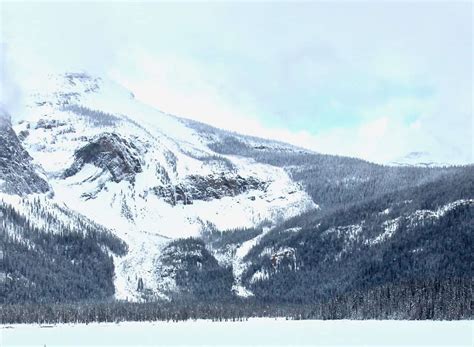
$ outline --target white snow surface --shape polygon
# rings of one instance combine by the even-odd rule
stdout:
[[[293,321],[280,318],[254,318],[240,322],[215,322],[204,320],[177,322],[133,322],[107,323],[44,325],[0,325],[0,343],[1,347],[21,346],[157,346],[322,346],[472,346],[473,340],[474,321],[359,321],[341,320],[333,321],[303,320]]]
[[[232,289],[236,295],[243,297],[249,297],[254,295],[250,290],[243,286],[242,280],[242,276],[245,271],[250,264],[244,261],[245,256],[249,253],[252,248],[255,247],[270,229],[268,228],[264,228],[262,233],[256,237],[245,242],[236,250],[232,265],[234,279],[234,283]]]
[[[116,273],[116,297],[120,299],[139,300],[136,290],[138,277],[142,278],[146,288],[159,288],[154,271],[155,262],[161,250],[169,239],[198,236],[204,224],[210,222],[221,230],[254,226],[266,220],[276,222],[317,207],[300,185],[294,182],[283,169],[258,163],[252,160],[236,156],[219,156],[232,162],[233,170],[218,162],[200,159],[217,155],[207,147],[209,138],[188,127],[180,119],[163,113],[134,99],[130,92],[110,80],[80,75],[52,75],[39,87],[32,86],[23,120],[14,126],[17,134],[25,134],[23,144],[36,163],[42,167],[54,191],[54,201],[80,213],[111,230],[128,244],[129,252],[125,257],[115,257]],[[139,156],[142,172],[136,174],[133,183],[127,179],[116,183],[107,172],[89,163],[74,175],[66,178],[62,173],[73,164],[75,152],[103,133],[117,133],[121,138],[134,145]],[[162,171],[166,171],[170,185],[187,184],[187,178],[191,175],[206,177],[234,177],[253,178],[266,183],[268,188],[261,190],[251,190],[235,196],[228,196],[207,201],[196,200],[190,205],[178,204],[174,206],[151,192],[152,188],[166,186]],[[103,112],[96,118],[72,111],[69,105],[79,105],[90,110]]]
[[[462,165],[462,162],[459,161],[459,154],[453,153],[447,154],[451,149],[444,149],[444,151],[438,151],[435,153],[431,153],[427,151],[414,151],[410,152],[405,155],[399,157],[388,163],[388,165],[394,166],[417,167],[445,167],[453,165]]]

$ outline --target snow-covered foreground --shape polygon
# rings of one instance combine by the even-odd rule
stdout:
[[[296,346],[300,345],[315,346],[445,346],[473,346],[474,321],[441,322],[437,321],[289,321],[282,319],[251,319],[244,322],[231,322],[189,321],[176,323],[156,322],[145,322],[103,323],[49,326],[29,325],[0,325],[0,346],[118,346],[122,345],[197,346],[262,346],[275,345]]]

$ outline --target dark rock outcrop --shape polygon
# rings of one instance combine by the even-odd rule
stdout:
[[[35,127],[35,129],[41,129],[50,130],[59,127],[64,126],[67,124],[64,122],[60,121],[52,119],[53,120],[44,119],[40,119],[37,123]]]
[[[236,196],[252,190],[259,190],[264,191],[267,187],[268,183],[260,181],[253,177],[244,178],[239,175],[234,176],[216,175],[201,176],[195,175],[191,175],[186,178],[184,182],[174,186],[170,185],[155,187],[151,188],[152,193],[162,198],[169,203],[173,205],[181,203],[185,205],[191,204],[196,200],[209,201],[215,199],[220,199],[229,196]]]
[[[142,172],[142,165],[139,156],[139,150],[134,144],[122,138],[118,135],[114,133],[103,133],[96,137],[88,144],[76,151],[74,162],[71,167],[66,170],[63,175],[66,178],[74,175],[80,171],[86,164],[92,164],[102,169],[110,174],[114,182],[119,182],[123,180],[133,181],[136,174]]]
[[[216,176],[210,175],[206,177],[196,175],[192,175],[186,178],[187,184],[185,193],[194,200],[206,200],[219,199],[228,196],[235,196],[251,190],[265,190],[267,185],[265,182],[262,182],[253,177],[249,177],[245,178],[239,175],[229,177],[224,175]]]
[[[12,127],[9,117],[4,112],[0,116],[0,191],[4,193],[21,195],[35,193],[42,193],[47,192],[51,189],[49,185],[37,172],[33,160],[26,150],[22,146]]]

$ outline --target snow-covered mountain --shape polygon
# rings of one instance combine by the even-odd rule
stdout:
[[[444,167],[451,165],[442,161],[438,158],[430,153],[425,151],[413,151],[389,163],[389,165],[400,166],[408,166],[431,167]]]
[[[53,300],[105,299],[114,294],[117,299],[184,298],[210,300],[237,296],[268,300],[318,300],[326,296],[371,288],[374,277],[378,279],[377,285],[412,279],[412,272],[421,280],[425,274],[442,278],[466,273],[467,254],[452,251],[469,238],[472,222],[474,187],[472,166],[438,168],[429,164],[383,166],[352,158],[319,154],[283,143],[238,134],[163,113],[136,100],[133,94],[110,80],[81,73],[67,73],[60,75],[51,75],[25,91],[25,110],[12,125],[7,115],[0,118],[0,206],[1,235],[6,241],[7,279],[12,278],[8,297],[17,302],[40,299]],[[408,158],[418,164],[425,154],[415,153]],[[58,278],[56,287],[47,281]]]
[[[41,173],[37,180],[42,184],[27,184],[39,188],[32,191],[39,193],[49,191],[54,202],[73,210],[110,229],[128,244],[129,251],[125,257],[115,256],[116,276],[116,298],[136,298],[137,278],[141,278],[146,288],[160,288],[160,277],[155,275],[155,268],[162,249],[173,239],[199,235],[210,224],[221,230],[256,226],[264,222],[276,223],[317,207],[301,185],[293,180],[284,169],[236,155],[221,155],[212,150],[210,145],[220,141],[219,136],[199,131],[198,127],[192,127],[189,122],[161,112],[136,100],[130,92],[109,80],[80,73],[68,73],[61,75],[52,75],[40,86],[27,91],[26,109],[19,123],[14,125],[14,129],[23,147],[33,159],[32,163],[25,153],[25,177],[34,177],[29,172],[33,170]],[[242,138],[254,147],[263,146],[256,139],[251,143]],[[286,151],[298,150],[290,146],[285,146]],[[267,148],[273,142],[265,142]],[[10,189],[5,192],[18,193]],[[274,143],[277,148],[283,145]]]

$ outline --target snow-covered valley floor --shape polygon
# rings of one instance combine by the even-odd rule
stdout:
[[[474,321],[328,321],[309,320],[305,321],[287,321],[283,319],[250,319],[244,322],[215,322],[203,320],[173,323],[159,322],[137,322],[78,324],[70,324],[51,326],[29,325],[0,325],[0,346],[121,346],[125,345],[140,346],[280,346],[397,346],[473,346],[474,332]]]

